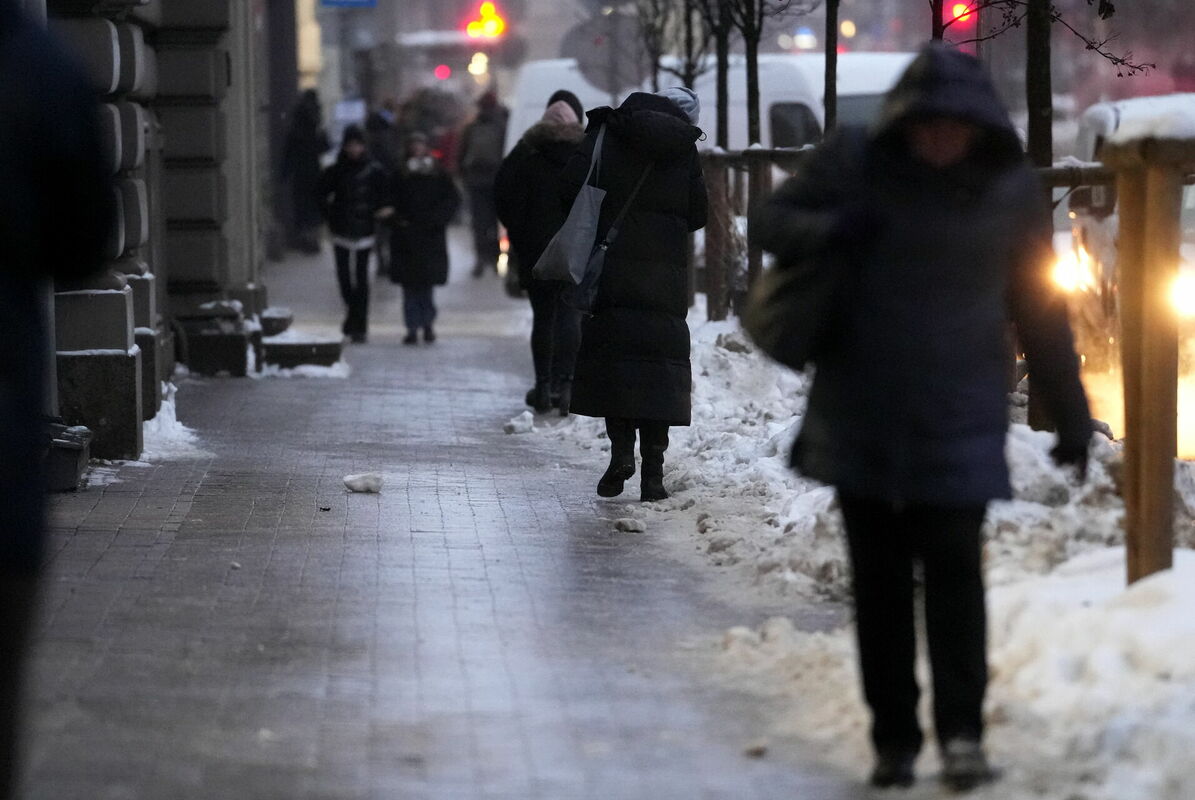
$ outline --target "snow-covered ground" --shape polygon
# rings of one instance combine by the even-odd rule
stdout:
[[[1055,467],[1048,456],[1054,437],[1014,424],[1006,442],[1016,499],[992,505],[985,528],[993,672],[989,713],[991,747],[996,760],[1008,767],[1004,782],[979,796],[1165,800],[1195,796],[1195,774],[1187,755],[1195,744],[1195,636],[1195,553],[1179,550],[1176,570],[1125,589],[1121,498],[1116,487],[1122,458],[1119,445],[1097,437],[1086,483]],[[794,475],[787,465],[788,451],[804,410],[810,379],[774,365],[757,352],[735,322],[707,323],[700,307],[692,314],[694,391],[693,426],[674,429],[665,472],[670,499],[641,507],[633,481],[615,514],[643,521],[648,533],[698,546],[712,565],[738,570],[743,581],[771,594],[845,599],[848,587],[841,521],[832,490]],[[867,765],[866,716],[858,694],[850,629],[810,634],[779,618],[756,630],[734,629],[711,648],[721,669],[736,687],[779,698],[778,732],[816,741],[828,760],[856,769]],[[601,421],[577,416],[563,422],[545,416],[536,420],[533,434],[560,439],[593,453],[595,483],[609,447]],[[1195,464],[1181,461],[1176,486],[1177,529],[1183,546],[1195,543]]]

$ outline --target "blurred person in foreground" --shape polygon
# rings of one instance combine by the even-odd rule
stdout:
[[[566,90],[559,90],[551,96],[542,119],[527,130],[503,162],[496,179],[495,194],[499,219],[507,229],[518,274],[519,286],[528,293],[533,312],[531,343],[536,383],[525,400],[538,413],[545,413],[555,406],[563,417],[569,415],[574,367],[580,340],[580,313],[573,302],[571,282],[537,280],[531,272],[548,243],[563,224],[566,216],[555,188],[566,164],[584,137],[584,111],[577,96]]]
[[[412,133],[407,140],[406,158],[392,177],[391,200],[393,207],[390,275],[392,282],[401,284],[403,292],[404,320],[408,333],[402,341],[404,345],[417,345],[421,331],[424,342],[430,344],[436,340],[434,325],[438,313],[434,300],[434,288],[447,283],[449,276],[449,260],[446,229],[460,207],[460,197],[455,184],[439,160],[432,155],[427,137],[421,133]]]
[[[467,192],[476,259],[472,275],[478,279],[488,270],[496,270],[500,249],[497,213],[494,196],[495,179],[503,159],[508,112],[498,101],[496,94],[491,90],[484,93],[478,100],[476,117],[464,128],[457,152],[458,172]]]
[[[641,502],[667,499],[663,478],[664,456],[669,444],[669,427],[690,425],[692,380],[688,323],[687,259],[689,234],[707,224],[707,194],[695,144],[701,135],[699,98],[689,89],[674,87],[655,94],[634,92],[616,109],[604,107],[590,111],[586,140],[571,158],[561,178],[565,207],[570,207],[585,182],[600,129],[606,128],[597,185],[608,191],[601,206],[597,236],[603,240],[620,211],[626,212],[616,239],[609,246],[591,314],[584,319],[571,400],[572,413],[604,418],[611,445],[611,460],[596,489],[600,497],[620,496],[626,480],[635,474],[636,433],[641,441]]]
[[[322,212],[317,193],[322,168],[321,159],[332,146],[323,125],[323,113],[318,94],[315,89],[307,89],[302,94],[292,113],[290,124],[284,144],[280,167],[282,180],[289,186],[288,238],[290,246],[308,254],[320,253],[319,230]]]
[[[1063,300],[1048,278],[1053,255],[1050,207],[989,78],[975,59],[943,45],[926,46],[887,98],[880,120],[870,131],[847,128],[832,137],[765,205],[754,222],[761,246],[777,256],[777,270],[825,270],[838,274],[830,334],[814,357],[816,371],[806,416],[792,454],[799,473],[837,487],[852,567],[862,688],[872,714],[872,738],[877,758],[870,782],[879,787],[911,786],[923,736],[917,714],[919,689],[915,675],[914,563],[922,564],[936,736],[943,761],[942,781],[953,790],[966,790],[995,777],[983,751],[983,701],[987,683],[986,618],[980,534],[988,501],[1012,496],[1004,451],[1007,427],[1006,326],[1010,317],[1059,434],[1053,458],[1084,473],[1092,426]],[[783,342],[759,343],[770,353]]]
[[[95,95],[81,66],[10,0],[0,0],[0,254],[0,364],[0,798],[15,797],[18,761],[17,737],[22,671],[34,615],[37,583],[43,558],[44,496],[43,462],[49,441],[43,429],[49,346],[42,297],[47,279],[83,279],[100,270],[106,240],[116,212],[109,178],[104,169]]]

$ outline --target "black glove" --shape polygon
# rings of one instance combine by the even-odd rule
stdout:
[[[1084,439],[1068,439],[1062,440],[1049,452],[1052,458],[1059,467],[1070,466],[1075,468],[1080,481],[1085,481],[1087,474],[1089,437]]]

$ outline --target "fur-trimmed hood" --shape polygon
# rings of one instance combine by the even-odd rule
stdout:
[[[559,143],[564,143],[576,146],[583,140],[585,133],[583,127],[578,123],[563,123],[551,120],[540,120],[528,129],[524,134],[523,138],[529,146],[537,150],[542,150],[549,145]]]

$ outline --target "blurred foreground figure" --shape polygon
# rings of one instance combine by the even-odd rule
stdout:
[[[12,798],[16,792],[18,707],[23,663],[33,616],[36,584],[42,561],[44,497],[42,469],[48,438],[43,434],[47,343],[42,295],[47,278],[82,278],[99,270],[113,212],[113,200],[100,145],[95,96],[81,69],[10,0],[0,0],[0,260],[0,442],[0,792],[0,798]]]
[[[497,211],[494,196],[495,180],[503,159],[505,136],[508,112],[499,102],[493,91],[487,91],[478,100],[476,117],[463,131],[459,148],[459,173],[467,193],[476,260],[472,275],[479,278],[488,270],[496,270],[500,249]]]
[[[290,246],[308,254],[320,253],[319,229],[322,219],[322,210],[317,192],[321,175],[321,158],[332,146],[323,125],[323,113],[318,94],[314,89],[307,89],[302,94],[293,111],[283,150],[281,165],[281,177],[289,187],[288,237]]]
[[[836,486],[844,518],[853,573],[861,670],[877,759],[871,782],[880,786],[911,786],[923,736],[917,715],[919,688],[915,676],[914,563],[923,565],[929,655],[933,674],[934,728],[943,759],[942,780],[951,788],[964,791],[994,777],[982,749],[982,706],[987,682],[985,605],[980,532],[989,500],[1011,497],[1004,447],[1008,421],[1005,377],[1007,320],[1012,320],[1060,436],[1054,459],[1085,469],[1091,423],[1063,301],[1047,278],[1053,254],[1050,208],[992,85],[978,62],[957,50],[927,45],[888,97],[882,118],[872,131],[847,129],[827,143],[772,199],[756,220],[762,246],[777,256],[776,272],[763,281],[777,293],[756,295],[747,323],[763,348],[787,364],[812,360],[817,367],[805,421],[794,447],[793,464],[802,474]],[[785,348],[808,346],[758,328],[751,317],[771,301],[793,321],[824,317],[815,347],[795,358]]]

